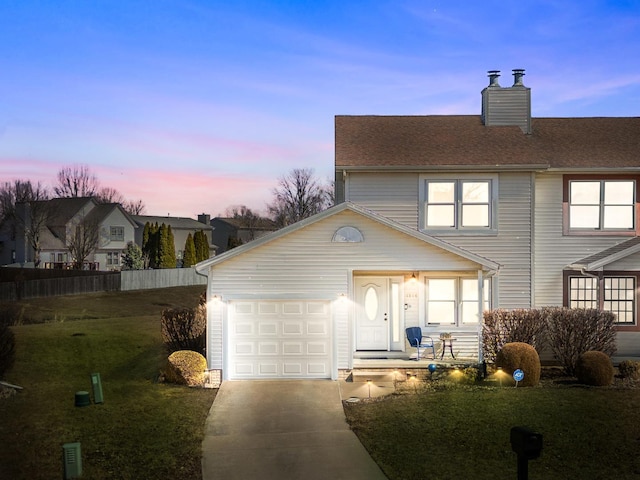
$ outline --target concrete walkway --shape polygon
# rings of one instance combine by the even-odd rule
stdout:
[[[341,382],[326,380],[267,380],[261,381],[223,381],[206,421],[202,464],[204,480],[268,480],[272,479],[285,480],[340,480],[387,480],[346,422],[341,399]]]

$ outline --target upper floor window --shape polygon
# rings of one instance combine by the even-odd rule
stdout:
[[[112,226],[110,228],[110,240],[113,241],[124,241],[124,227]]]
[[[564,234],[592,234],[596,235],[627,234],[635,234],[637,228],[636,209],[638,181],[635,177],[614,176],[601,178],[584,176],[565,176],[564,189],[565,216],[564,227]]]
[[[604,230],[608,229],[619,230],[628,230],[634,227],[635,182],[618,180],[582,181],[570,181],[570,229],[589,229]]]
[[[459,232],[464,230],[485,231],[495,228],[495,218],[496,196],[494,179],[472,178],[447,179],[436,177],[424,178],[422,186],[422,198],[424,199],[421,224],[424,229]]]

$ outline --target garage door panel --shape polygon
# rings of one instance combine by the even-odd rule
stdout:
[[[328,326],[326,322],[316,321],[308,321],[306,325],[306,333],[309,335],[313,335],[328,336]]]
[[[272,302],[259,302],[258,305],[257,311],[259,315],[276,315],[278,312],[278,306],[276,303]]]
[[[283,331],[283,335],[290,335],[299,336],[303,334],[303,321],[301,320],[299,321],[283,321],[282,324]]]
[[[303,306],[303,302],[283,302],[282,307],[282,311],[283,315],[300,315],[304,313]]]
[[[258,355],[279,355],[279,344],[276,342],[260,342],[258,349]]]
[[[276,378],[280,377],[303,378],[330,378],[332,361],[331,348],[330,310],[328,302],[316,301],[259,301],[233,301],[230,310],[230,326],[228,368],[230,378]]]
[[[259,322],[258,327],[258,329],[259,335],[263,336],[268,335],[277,335],[278,333],[278,323],[276,322]]]
[[[234,326],[234,331],[237,336],[253,336],[255,333],[255,325],[253,322],[243,321],[237,321]]]
[[[302,355],[304,351],[303,342],[283,342],[282,344],[283,348],[282,349],[283,355],[298,355],[298,356]]]
[[[251,356],[255,355],[255,346],[254,342],[236,342],[235,345],[234,351],[237,356]]]
[[[328,346],[326,342],[307,342],[306,349],[306,353],[309,355],[319,355],[326,356],[328,353]]]

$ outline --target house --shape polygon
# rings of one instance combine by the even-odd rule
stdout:
[[[637,316],[640,245],[638,238],[640,167],[640,118],[531,118],[531,90],[523,84],[524,70],[514,70],[513,86],[501,87],[497,70],[489,72],[489,85],[481,91],[481,115],[409,116],[336,116],[335,121],[336,207],[199,264],[196,269],[208,275],[208,364],[225,379],[285,377],[306,378],[336,378],[360,363],[361,358],[407,356],[412,351],[405,342],[404,328],[417,326],[437,340],[441,334],[452,334],[456,357],[481,361],[482,311],[489,308],[521,308],[546,306],[597,307],[617,313],[619,355],[640,354],[640,329]]]
[[[174,242],[176,257],[180,265],[184,254],[184,249],[187,238],[189,234],[193,235],[198,231],[203,231],[208,239],[210,256],[215,255],[216,247],[212,242],[212,233],[213,229],[210,225],[210,219],[209,215],[203,214],[198,216],[198,220],[182,217],[158,216],[134,215],[132,217],[137,226],[135,238],[135,243],[142,248],[143,244],[144,224],[156,225],[155,224],[159,226],[163,224],[170,226],[174,237]]]
[[[128,243],[134,240],[135,223],[119,204],[100,204],[92,197],[75,197],[73,198],[57,198],[43,202],[36,202],[42,205],[41,211],[45,211],[43,226],[40,232],[40,266],[46,268],[71,268],[75,259],[71,255],[69,246],[79,226],[92,226],[86,230],[96,229],[94,237],[97,233],[97,244],[83,261],[83,268],[98,270],[119,270],[121,266],[121,256]],[[34,251],[29,245],[23,228],[18,227],[12,240],[5,243],[5,249],[10,251],[10,258],[4,260],[8,263],[28,264],[34,261]],[[23,217],[27,219],[34,205],[17,205],[27,213]]]
[[[218,245],[217,254],[223,253],[227,250],[246,243],[276,230],[277,228],[275,224],[272,220],[264,218],[256,218],[248,219],[241,217],[217,217],[211,220],[211,225],[213,228],[213,243]]]

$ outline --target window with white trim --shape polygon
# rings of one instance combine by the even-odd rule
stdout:
[[[453,179],[436,177],[423,178],[422,191],[423,207],[421,213],[421,224],[423,228],[428,230],[457,231],[467,230],[478,231],[487,231],[495,228],[495,216],[494,211],[496,206],[495,193],[496,180],[492,178],[477,178],[473,177]]]
[[[635,325],[636,295],[636,276],[607,276],[602,278],[603,286],[600,294],[598,278],[574,276],[569,278],[569,308],[594,308],[612,312],[616,315],[616,324],[621,325]]]
[[[111,226],[110,229],[110,240],[113,241],[124,241],[124,227],[118,226]]]
[[[569,185],[569,229],[574,230],[599,231],[607,230],[614,231],[629,231],[635,229],[635,199],[636,185],[634,180],[570,180]]]
[[[113,251],[111,252],[107,252],[106,257],[106,262],[107,266],[120,266],[121,252],[117,251]]]
[[[452,278],[425,278],[426,318],[426,324],[433,324],[461,326],[471,324],[477,325],[479,320],[478,315],[478,278],[450,277]],[[483,303],[483,310],[488,310],[490,306],[490,281],[485,278],[483,289],[484,296]]]

